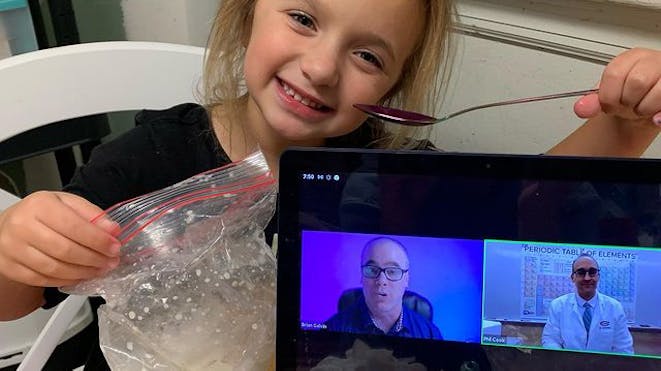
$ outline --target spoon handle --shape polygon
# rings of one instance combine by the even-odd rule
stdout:
[[[588,89],[590,90],[585,90],[561,93],[541,96],[524,98],[517,99],[497,102],[480,105],[467,108],[450,114],[441,118],[437,121],[443,121],[465,113],[480,109],[499,106],[509,105],[532,102],[577,96],[581,96],[596,93],[600,90],[598,89]]]

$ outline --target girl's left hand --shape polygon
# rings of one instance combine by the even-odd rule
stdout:
[[[580,118],[592,118],[602,112],[628,122],[644,124],[655,124],[661,126],[661,51],[641,48],[634,48],[623,53],[612,60],[606,67],[602,75],[598,94],[585,95],[574,104],[574,111]]]

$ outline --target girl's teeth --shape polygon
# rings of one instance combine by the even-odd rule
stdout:
[[[312,108],[317,109],[321,108],[321,105],[318,104],[310,101],[308,98],[303,98],[290,87],[287,85],[283,83],[283,88],[287,95],[288,95],[292,97],[297,101],[303,104]]]

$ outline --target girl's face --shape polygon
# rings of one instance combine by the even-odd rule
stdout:
[[[244,68],[247,85],[250,95],[248,115],[249,123],[258,135],[276,135],[284,140],[302,145],[320,145],[325,138],[343,135],[355,130],[367,117],[351,105],[356,103],[375,104],[397,83],[407,59],[411,54],[421,34],[425,19],[422,0],[257,0],[250,38],[247,48]]]

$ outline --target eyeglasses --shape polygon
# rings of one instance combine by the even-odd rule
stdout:
[[[407,270],[396,267],[391,267],[381,268],[377,266],[371,265],[362,265],[362,273],[363,277],[368,278],[375,279],[383,272],[386,278],[391,281],[398,281],[402,279],[404,273],[408,272],[408,268]]]
[[[599,274],[600,270],[601,269],[593,268],[586,269],[582,268],[580,268],[576,270],[572,273],[580,277],[585,277],[586,273],[587,274],[591,277],[593,277]]]

